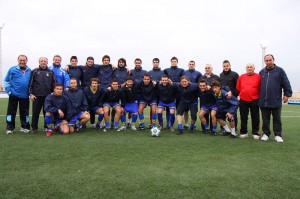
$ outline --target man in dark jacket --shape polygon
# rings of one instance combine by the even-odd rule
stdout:
[[[283,142],[282,135],[281,110],[282,106],[282,102],[286,103],[288,100],[288,98],[292,96],[292,89],[288,78],[284,70],[280,67],[275,64],[273,55],[269,54],[264,57],[266,67],[260,71],[261,80],[260,93],[258,104],[261,110],[262,115],[263,125],[262,129],[264,134],[260,140],[267,141],[271,133],[270,130],[270,118],[272,113],[273,119],[273,128],[275,136],[275,140],[280,143]],[[282,89],[283,91],[283,98],[282,95]]]
[[[44,128],[48,128],[45,122],[45,116],[44,105],[46,96],[52,93],[56,82],[54,72],[47,67],[48,61],[49,60],[45,57],[41,57],[40,59],[39,57],[39,67],[34,69],[31,74],[29,90],[30,94],[30,100],[33,102],[32,107],[32,123],[31,125],[33,134],[34,133],[36,133],[38,129],[38,125],[39,117],[41,111],[43,108],[44,122]]]
[[[70,81],[70,89],[64,93],[69,99],[70,100],[73,112],[71,120],[69,122],[70,133],[74,132],[75,127],[78,133],[82,128],[82,125],[87,123],[90,119],[90,115],[88,111],[89,109],[88,103],[82,90],[77,88],[77,81],[75,78],[71,78]],[[79,121],[76,125],[77,120]]]
[[[136,58],[134,62],[135,66],[135,68],[131,70],[130,71],[130,76],[132,76],[134,80],[138,82],[138,83],[142,81],[143,79],[143,75],[147,73],[147,71],[145,70],[143,70],[142,65],[142,60],[140,58]]]
[[[70,79],[73,78],[75,78],[77,81],[78,88],[81,89],[82,72],[82,71],[81,67],[78,67],[78,60],[76,56],[72,56],[70,59],[70,63],[69,67],[67,71],[69,75]]]

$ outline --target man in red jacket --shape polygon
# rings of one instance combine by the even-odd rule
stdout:
[[[241,124],[240,134],[240,138],[244,138],[248,136],[247,133],[248,132],[247,127],[249,110],[250,110],[251,116],[252,126],[252,130],[253,138],[255,139],[259,139],[259,130],[260,122],[258,102],[260,89],[260,75],[254,72],[255,69],[254,64],[250,63],[246,65],[246,73],[242,75],[239,77],[237,82],[236,89],[239,93],[240,101],[239,106],[240,110]]]

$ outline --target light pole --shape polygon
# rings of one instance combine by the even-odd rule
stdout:
[[[263,69],[265,64],[264,63],[264,57],[266,53],[267,43],[268,42],[264,41],[260,43],[260,44],[262,51],[262,67]]]
[[[2,52],[1,45],[2,47],[1,42],[1,38],[2,40],[1,35],[1,31],[4,26],[4,22],[0,21],[0,91],[4,90],[2,83],[3,79],[2,78]]]

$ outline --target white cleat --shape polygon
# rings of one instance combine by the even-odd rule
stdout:
[[[91,124],[91,128],[96,128],[96,124]]]
[[[248,134],[240,134],[239,138],[244,138],[248,137]]]
[[[263,134],[263,136],[261,138],[262,141],[268,141],[269,139],[269,137],[267,135]]]
[[[131,124],[131,130],[132,130],[136,131],[137,129],[135,125],[133,124]]]
[[[20,131],[21,132],[25,133],[29,133],[30,131],[30,130],[25,128],[21,128]]]
[[[126,130],[126,126],[124,125],[122,126],[116,130],[118,132]]]
[[[253,139],[258,140],[260,139],[260,136],[258,135],[253,135]]]
[[[283,143],[283,141],[282,137],[278,136],[275,136],[275,140],[279,143]]]
[[[12,134],[14,132],[11,130],[7,130],[6,132],[7,136],[8,134]]]

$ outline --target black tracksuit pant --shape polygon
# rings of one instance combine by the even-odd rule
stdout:
[[[241,127],[240,132],[241,134],[245,134],[249,131],[247,129],[248,119],[249,109],[250,111],[251,118],[252,124],[252,133],[253,135],[257,135],[259,131],[260,122],[259,109],[258,104],[258,100],[251,101],[249,102],[241,100],[239,102],[239,106],[241,121]]]
[[[282,132],[281,112],[281,110],[282,106],[277,108],[261,108],[262,117],[263,123],[262,129],[264,134],[265,134],[268,136],[270,136],[271,133],[270,128],[270,123],[271,113],[273,117],[273,129],[275,136],[281,136]]]
[[[26,129],[30,129],[29,118],[29,98],[19,98],[15,96],[10,95],[9,98],[7,112],[6,121],[7,125],[6,129],[9,130],[14,130],[15,128],[15,121],[18,105],[19,103],[19,111],[20,117],[21,127]]]
[[[32,122],[31,124],[32,130],[37,130],[38,128],[39,117],[41,110],[43,110],[44,122],[44,128],[47,128],[47,126],[45,122],[45,116],[44,105],[46,96],[36,96],[36,98],[34,102],[32,104]]]

